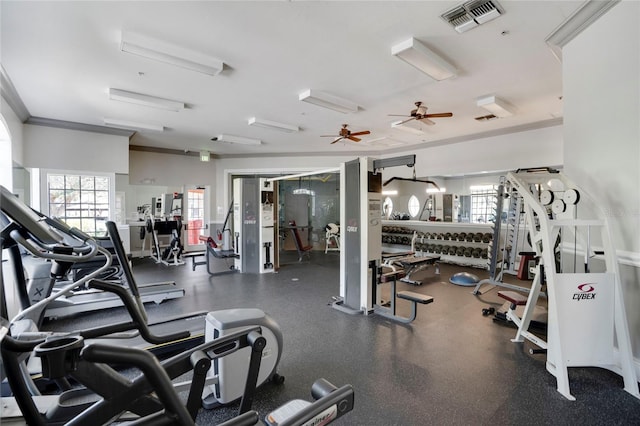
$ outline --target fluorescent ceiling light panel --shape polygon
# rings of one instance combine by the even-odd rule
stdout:
[[[226,134],[221,134],[211,140],[221,142],[227,143],[246,145],[258,145],[263,144],[261,140]]]
[[[291,133],[300,131],[298,126],[286,124],[268,120],[261,119],[256,117],[253,117],[248,120],[248,125],[270,129]]]
[[[121,51],[134,54],[190,70],[195,71],[214,76],[220,73],[223,69],[224,63],[218,59],[192,50],[134,32],[122,31],[120,47]]]
[[[477,99],[477,106],[481,107],[492,113],[494,115],[498,117],[503,118],[511,116],[515,113],[515,107],[514,107],[505,101],[492,95],[490,96],[482,97]]]
[[[123,90],[110,88],[109,91],[109,99],[119,101],[131,103],[138,105],[173,111],[177,112],[185,108],[185,104],[184,103],[156,97]]]
[[[130,129],[139,130],[143,130],[164,131],[164,126],[155,124],[135,122],[136,121],[123,120],[111,118],[104,118],[104,125]]]
[[[344,113],[354,113],[358,111],[358,105],[352,102],[317,90],[308,89],[299,94],[299,100],[310,103]]]
[[[416,135],[424,135],[424,132],[414,127],[409,126],[405,123],[406,124],[402,124],[402,121],[398,121],[391,124],[391,128],[400,130]]]
[[[434,79],[438,81],[444,80],[455,76],[457,72],[456,68],[432,51],[425,45],[415,38],[411,38],[392,47],[391,51],[392,55],[396,56]]]

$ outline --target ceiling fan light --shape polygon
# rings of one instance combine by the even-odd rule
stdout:
[[[435,80],[440,81],[456,76],[457,71],[455,67],[442,58],[418,40],[414,38],[409,39],[393,46],[391,50],[391,54],[406,62]]]
[[[343,113],[353,113],[358,112],[358,105],[348,100],[323,92],[316,90],[308,89],[299,94],[299,100]]]
[[[248,125],[258,127],[276,130],[285,132],[290,133],[298,132],[300,127],[292,125],[281,123],[273,121],[262,119],[255,117],[251,117],[248,121]]]
[[[514,115],[515,111],[515,107],[507,102],[493,95],[485,96],[477,99],[477,106],[481,107],[485,109],[490,112],[497,117],[502,118],[508,117]]]
[[[138,105],[167,110],[177,112],[185,108],[185,104],[181,102],[166,99],[118,89],[110,88],[109,91],[109,99],[119,101],[126,102]]]
[[[224,67],[224,63],[216,58],[208,55],[166,42],[134,32],[126,31],[122,31],[121,37],[120,50],[129,53],[190,70],[195,71],[214,76],[220,73]]]

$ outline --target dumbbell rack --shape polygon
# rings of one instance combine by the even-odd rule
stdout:
[[[407,221],[383,221],[382,238],[383,250],[388,252],[412,250],[419,255],[424,254],[441,256],[441,262],[482,268],[486,267],[489,246],[492,237],[490,224],[475,224],[443,222]]]
[[[557,391],[568,399],[576,400],[570,393],[568,367],[598,367],[608,369],[622,376],[625,390],[635,397],[640,398],[632,351],[616,252],[612,241],[609,220],[596,199],[591,198],[561,173],[548,171],[523,171],[507,173],[507,179],[522,197],[532,245],[539,260],[537,271],[514,342],[524,342],[542,286],[546,282],[548,299],[547,354],[546,369],[557,378]],[[578,271],[576,259],[584,256],[584,271]],[[562,252],[561,261],[555,256],[558,249]],[[580,218],[577,212],[580,204]]]

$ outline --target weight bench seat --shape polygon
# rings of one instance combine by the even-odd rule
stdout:
[[[380,277],[379,284],[395,281],[404,277],[405,275],[404,271],[400,270],[395,270],[397,271],[392,271],[381,274]]]
[[[397,293],[397,297],[403,299],[422,304],[428,304],[433,302],[434,298],[431,296],[421,294],[416,292],[408,291],[401,291]]]
[[[521,294],[514,291],[499,291],[498,294],[500,297],[508,301],[512,304],[516,306],[526,305],[528,298],[527,296]]]

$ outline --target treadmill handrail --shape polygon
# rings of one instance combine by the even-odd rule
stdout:
[[[88,332],[80,332],[80,334],[87,338],[98,337],[105,334],[103,330],[109,330],[109,333],[126,331],[134,328],[138,330],[143,338],[148,342],[154,344],[162,344],[177,340],[188,338],[191,336],[190,332],[184,331],[163,335],[157,335],[153,334],[148,326],[146,319],[139,310],[138,305],[129,292],[122,286],[98,279],[94,279],[88,283],[89,287],[116,294],[122,301],[133,321],[114,324],[104,327],[100,327],[92,329]]]
[[[23,318],[39,318],[41,313],[49,303],[69,293],[79,286],[83,285],[93,279],[97,277],[107,268],[111,265],[111,255],[107,250],[93,242],[97,250],[104,255],[105,263],[100,267],[96,269],[92,272],[77,280],[67,285],[58,291],[41,300],[18,313],[11,321],[12,323]],[[60,257],[65,255],[56,255]]]
[[[83,242],[85,246],[71,246],[56,244],[47,244],[35,238],[25,238],[21,229],[15,229],[10,232],[10,237],[22,246],[33,255],[37,257],[63,262],[69,262],[73,263],[87,261],[94,257],[98,250],[98,245],[96,241],[91,238]],[[70,254],[56,253],[54,250],[58,247],[70,248],[74,254]]]

